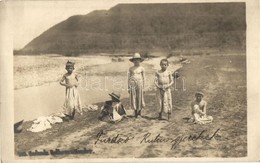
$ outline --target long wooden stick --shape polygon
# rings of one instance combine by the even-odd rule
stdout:
[[[161,116],[164,110],[164,90],[161,90],[162,94],[161,107]]]

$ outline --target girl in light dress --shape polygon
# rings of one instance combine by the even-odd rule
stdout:
[[[67,73],[63,75],[62,80],[61,78],[60,83],[61,85],[66,87],[65,100],[63,107],[66,120],[71,120],[73,119],[75,114],[75,110],[77,110],[81,115],[83,114],[81,106],[81,102],[79,94],[77,88],[79,84],[78,80],[78,76],[73,72],[75,63],[68,61],[65,68],[67,71]]]
[[[139,53],[135,53],[131,59],[129,60],[134,63],[134,66],[133,66],[129,68],[128,79],[128,90],[130,97],[130,104],[131,108],[135,111],[135,117],[137,118],[139,114],[141,117],[141,111],[145,106],[144,97],[143,90],[144,92],[145,71],[143,67],[140,64],[144,59],[141,57]]]
[[[160,62],[161,70],[157,71],[155,75],[155,85],[157,89],[156,90],[156,105],[159,110],[159,119],[162,119],[164,113],[168,114],[168,121],[170,118],[170,116],[172,112],[172,103],[171,86],[172,86],[174,82],[173,77],[171,72],[167,70],[169,63],[167,59],[162,59]]]

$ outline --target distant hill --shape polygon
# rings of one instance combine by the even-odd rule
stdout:
[[[33,40],[19,52],[28,54],[33,53],[55,53],[69,55],[85,54],[91,52],[109,52],[124,51],[126,52],[140,50],[154,51],[159,50],[166,50],[171,51],[181,49],[230,49],[245,50],[246,28],[245,7],[245,3],[199,3],[195,4],[175,3],[164,4],[119,4],[108,10],[102,10],[94,11],[86,15],[79,15],[73,16],[49,29]]]

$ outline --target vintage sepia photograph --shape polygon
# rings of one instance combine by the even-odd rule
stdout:
[[[13,110],[14,154],[15,160],[60,159],[127,158],[244,158],[248,156],[248,139],[247,56],[247,33],[246,2],[238,2],[184,3],[178,2],[150,3],[143,1],[123,2],[111,1],[111,3],[100,1],[22,1],[9,2],[12,16],[13,30]]]

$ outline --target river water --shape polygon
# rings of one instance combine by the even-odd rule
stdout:
[[[15,122],[23,119],[26,120],[32,120],[40,116],[47,116],[53,113],[57,113],[62,111],[62,107],[65,97],[65,87],[61,86],[57,81],[53,83],[47,84],[41,86],[33,87],[26,88],[17,90],[14,91],[14,107],[15,109],[14,114],[14,118]],[[82,106],[99,102],[105,101],[110,99],[109,93],[113,90],[113,85],[107,83],[106,89],[102,83],[101,83],[100,87],[95,86],[92,90],[90,87],[83,87],[83,85],[78,87],[78,90],[81,98]],[[127,97],[127,93],[126,89],[120,91],[122,99]]]
[[[62,107],[65,97],[65,87],[61,86],[58,82],[54,82],[46,84],[40,86],[24,88],[20,89],[14,90],[14,121],[16,122],[22,120],[29,121],[27,120],[32,120],[40,116],[47,116],[53,113],[57,113],[62,111]],[[88,87],[85,80],[81,79],[81,83],[78,88],[83,106],[85,105],[92,104],[108,100],[111,98],[108,94],[115,90],[121,94],[121,98],[127,98],[128,94],[126,88],[127,78],[125,74],[122,75],[122,71],[126,73],[131,63],[127,62],[120,63],[100,65],[95,68],[110,71],[115,71],[115,76],[119,70],[120,74],[116,77],[118,78],[113,77],[117,80],[112,80],[110,75],[110,80],[104,79],[107,74],[92,76],[92,80],[94,78],[98,79],[99,82],[93,83],[88,83]],[[157,69],[159,68],[158,64],[160,59],[161,58],[156,58],[147,62],[147,64],[156,65],[153,69]],[[175,70],[180,67],[179,65],[170,68],[173,70]],[[150,85],[153,85],[153,79],[146,79],[150,81]],[[150,77],[147,78],[153,78],[154,74],[150,72]],[[120,80],[121,84],[117,82]],[[149,70],[153,72],[155,70]]]

